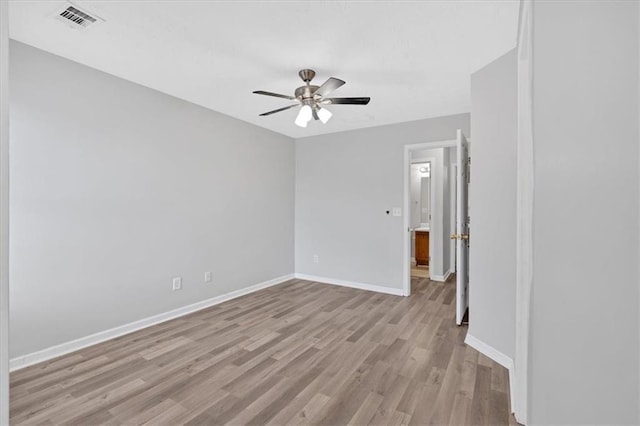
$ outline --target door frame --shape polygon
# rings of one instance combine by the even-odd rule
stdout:
[[[512,401],[512,410],[518,422],[524,424],[528,423],[529,373],[529,349],[531,294],[533,283],[533,218],[534,196],[534,149],[533,126],[533,4],[533,0],[523,0],[520,4],[520,14],[518,26],[517,48],[518,58],[517,68],[518,80],[518,111],[517,157],[516,256],[515,342],[514,371],[513,378],[510,382]]]
[[[456,219],[456,278],[456,324],[459,325],[463,324],[465,314],[469,307],[469,270],[470,248],[469,244],[470,224],[469,194],[470,180],[470,147],[467,139],[460,128],[457,132],[457,155],[456,162],[457,166],[456,175],[456,207],[455,211]],[[466,240],[462,238],[464,235],[468,236]]]
[[[403,195],[403,209],[405,213],[403,216],[402,241],[403,246],[402,249],[403,292],[403,296],[410,296],[411,292],[411,280],[410,276],[411,262],[411,252],[410,247],[411,241],[409,229],[410,227],[410,184],[411,162],[411,152],[419,150],[456,147],[456,139],[444,140],[404,145],[403,167],[402,168],[404,176],[403,181],[404,188]]]
[[[450,193],[450,229],[455,232],[457,224],[456,212],[457,196],[457,164],[451,163],[449,171]],[[455,274],[457,272],[456,257],[456,240],[450,240],[450,259],[449,259],[451,271]]]
[[[0,425],[9,425],[9,274],[8,270],[9,266],[9,193],[9,101],[8,97],[9,85],[8,69],[9,53],[9,11],[8,2],[0,1],[0,148]]]

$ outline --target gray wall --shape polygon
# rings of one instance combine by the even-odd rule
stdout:
[[[535,169],[534,248],[530,347],[529,424],[638,424],[638,307],[638,3],[622,1],[571,2],[559,1],[533,3],[533,100]]]
[[[456,115],[300,139],[296,139],[296,272],[305,274],[401,289],[404,264],[402,256],[403,218],[387,215],[384,211],[403,206],[403,145],[455,139],[456,129],[460,128],[469,135],[469,114]],[[313,263],[313,255],[319,255],[319,263]]]
[[[469,196],[471,224],[470,229],[470,271],[469,296],[470,316],[469,333],[478,339],[513,359],[515,351],[516,236],[516,152],[517,130],[517,74],[516,51],[512,50],[472,75],[471,80],[471,124],[473,140],[469,147],[472,160]]]
[[[22,355],[294,272],[294,140],[15,42],[11,44],[11,240],[11,356]],[[183,290],[175,292],[170,288],[174,276],[183,276]],[[204,284],[204,271],[213,271],[213,283]]]

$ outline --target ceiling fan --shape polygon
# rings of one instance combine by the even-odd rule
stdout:
[[[319,120],[324,124],[331,118],[332,113],[324,107],[327,105],[339,104],[362,105],[366,105],[370,102],[370,97],[361,97],[331,98],[325,97],[338,88],[345,84],[345,81],[337,78],[331,77],[320,86],[312,85],[310,83],[316,75],[315,71],[308,69],[302,69],[298,74],[306,84],[295,89],[294,96],[285,95],[266,91],[255,91],[252,93],[263,95],[277,97],[297,101],[295,104],[260,114],[260,116],[265,116],[297,107],[301,107],[296,119],[295,124],[301,127],[307,127],[308,122],[312,119]]]

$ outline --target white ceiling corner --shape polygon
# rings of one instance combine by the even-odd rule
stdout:
[[[519,0],[433,1],[161,1],[73,1],[76,5],[103,18],[107,22],[85,30],[74,30],[51,17],[66,1],[19,1],[10,3],[10,35],[14,39],[83,64],[291,137],[301,137],[421,119],[470,111],[470,74],[515,47]],[[371,96],[369,106],[334,105],[328,108],[335,114],[328,123],[312,122],[304,129],[294,125],[297,108],[262,118],[258,114],[291,104],[287,100],[251,94],[254,89],[289,94],[302,83],[296,73],[303,68],[313,68],[318,74],[313,82],[318,85],[331,76],[347,81],[333,96]]]

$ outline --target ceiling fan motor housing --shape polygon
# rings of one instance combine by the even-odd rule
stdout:
[[[314,99],[313,93],[319,88],[319,86],[311,85],[307,85],[299,87],[295,90],[295,96],[298,100],[302,101],[305,99]]]
[[[299,75],[302,80],[306,83],[310,82],[314,78],[316,74],[314,70],[308,69],[304,69],[299,71]]]

